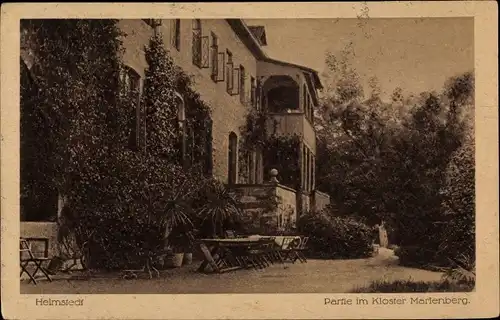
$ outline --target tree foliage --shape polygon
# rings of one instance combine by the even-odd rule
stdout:
[[[434,253],[438,251],[443,239],[435,240],[448,228],[440,222],[452,203],[464,202],[473,205],[469,186],[474,177],[462,172],[473,169],[464,157],[455,159],[462,148],[471,124],[472,107],[474,95],[474,78],[471,72],[450,78],[444,85],[442,92],[424,92],[417,96],[406,94],[402,88],[397,88],[390,97],[389,101],[382,101],[381,90],[375,78],[369,80],[369,91],[365,93],[356,71],[350,67],[350,51],[344,51],[337,55],[328,54],[326,61],[328,69],[325,75],[328,85],[323,93],[321,107],[316,113],[318,138],[317,184],[319,188],[328,192],[341,214],[359,216],[373,224],[383,220],[387,221],[392,241],[407,246],[422,245]],[[461,172],[459,176],[470,181],[459,185],[449,182],[454,172],[450,166]],[[451,200],[449,193],[458,195],[459,192],[468,192],[469,196],[460,202],[458,196]],[[458,190],[450,191],[450,183]],[[470,226],[470,219],[464,225]]]

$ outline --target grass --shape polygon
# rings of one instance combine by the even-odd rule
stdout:
[[[404,280],[397,280],[392,282],[386,281],[374,281],[368,287],[354,288],[353,293],[400,293],[423,292],[469,292],[474,290],[474,283],[460,283],[447,280],[426,282],[422,281]]]

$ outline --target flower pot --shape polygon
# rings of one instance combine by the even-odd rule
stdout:
[[[193,258],[193,254],[191,253],[184,253],[183,264],[184,265],[190,265],[192,262]]]
[[[169,257],[167,265],[170,267],[174,267],[177,268],[182,266],[184,255],[184,253],[174,253]]]

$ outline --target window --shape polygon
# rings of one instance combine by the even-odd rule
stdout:
[[[237,135],[233,132],[232,131],[229,135],[229,139],[228,162],[228,182],[229,184],[233,184],[237,183],[237,174],[238,152],[238,139]]]
[[[246,79],[245,68],[241,65],[240,64],[239,79],[239,86],[240,102],[245,105],[246,101],[245,82]]]
[[[204,173],[209,176],[212,175],[213,168],[212,153],[213,148],[212,143],[212,128],[213,124],[211,118],[207,118],[204,122],[205,136],[204,146],[205,148],[205,152],[204,163],[205,161],[204,169]]]
[[[192,54],[193,64],[200,68],[209,68],[209,41],[208,37],[202,35],[201,20],[196,18],[193,22],[193,27],[192,50]]]
[[[304,112],[306,112],[307,106],[307,90],[306,85],[303,85],[303,91],[302,96],[303,108]]]
[[[250,84],[251,88],[250,89],[250,102],[252,107],[256,108],[256,81],[254,77],[251,77]]]
[[[228,49],[226,53],[227,57],[226,70],[227,84],[226,88],[228,93],[231,95],[236,95],[240,94],[240,87],[241,83],[240,72],[240,68],[234,68],[233,58],[232,54]]]
[[[141,143],[140,139],[142,130],[140,129],[144,126],[140,125],[142,120],[141,114],[140,99],[140,77],[138,73],[130,67],[124,66],[120,73],[121,95],[125,100],[130,102],[132,106],[131,110],[130,125],[129,147],[134,150],[138,150]]]
[[[314,104],[311,100],[311,103],[309,105],[309,118],[311,121],[311,123],[314,123]]]
[[[221,70],[224,66],[224,53],[219,53],[218,43],[218,39],[216,35],[213,33],[211,35],[212,40],[211,53],[211,76],[212,80],[216,82],[223,81],[224,79],[224,74],[223,69]]]
[[[142,19],[145,23],[149,25],[150,27],[155,28],[163,24],[161,19]]]
[[[171,36],[171,45],[179,51],[180,49],[180,19],[174,19],[173,21],[172,19]]]
[[[201,64],[201,22],[199,19],[195,19],[194,21],[193,19],[192,34],[193,38],[192,39],[192,54],[193,64],[199,67]]]
[[[233,74],[233,58],[232,54],[228,49],[226,53],[227,57],[226,74],[227,83],[226,84],[227,93],[232,94],[233,88],[234,86],[233,81],[234,83]]]
[[[257,110],[261,110],[262,108],[262,96],[261,92],[262,88],[262,84],[260,80],[261,79],[257,80],[256,79],[255,90],[255,105]]]

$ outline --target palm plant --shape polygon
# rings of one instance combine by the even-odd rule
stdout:
[[[168,187],[164,184],[157,185],[163,192],[162,196],[157,199],[158,203],[154,205],[156,214],[156,223],[166,231],[168,242],[177,248],[187,246],[193,243],[194,239],[193,233],[194,227],[192,219],[194,212],[192,208],[192,199],[197,190],[191,183],[190,179],[186,177],[184,181],[173,188],[170,184]],[[171,191],[165,193],[165,189]]]
[[[227,186],[216,180],[212,180],[204,189],[200,199],[202,202],[197,212],[197,216],[201,221],[201,226],[210,226],[211,230],[213,236],[223,236],[225,231],[224,228],[224,223],[228,221],[236,219],[241,215],[241,211],[239,207],[238,202]]]

